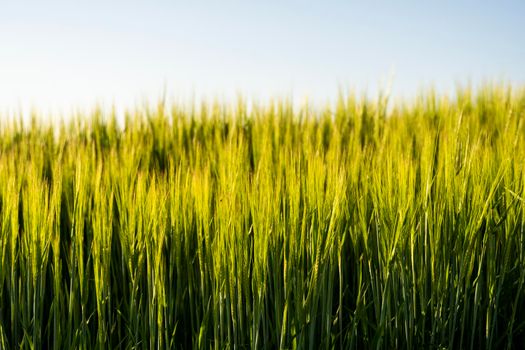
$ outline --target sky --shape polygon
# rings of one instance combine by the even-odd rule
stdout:
[[[91,107],[95,104],[124,108],[165,97],[185,100],[199,98],[230,100],[240,95],[262,101],[275,96],[324,102],[336,97],[339,91],[354,90],[359,93],[372,95],[389,88],[392,95],[407,98],[426,88],[433,87],[439,92],[449,93],[458,85],[478,85],[489,80],[525,85],[525,1],[289,1],[285,0],[247,1],[43,1],[5,0],[0,3],[0,112],[35,108],[43,112],[64,112]]]

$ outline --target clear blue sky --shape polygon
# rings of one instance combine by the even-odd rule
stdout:
[[[525,1],[367,1],[251,1],[3,1],[0,5],[0,110],[29,106],[66,111],[73,106],[85,107],[97,102],[129,106],[149,98],[158,98],[165,88],[168,95],[183,98],[198,96],[233,98],[240,90],[245,95],[263,100],[272,95],[290,96],[323,101],[335,96],[340,87],[373,94],[393,76],[393,95],[412,96],[419,88],[434,85],[438,90],[449,91],[457,82],[478,84],[485,80],[503,80],[518,84],[525,84]]]

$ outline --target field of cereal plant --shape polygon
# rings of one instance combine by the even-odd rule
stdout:
[[[516,348],[525,341],[525,90],[508,86],[485,86],[475,91],[463,87],[453,98],[427,92],[409,103],[387,103],[386,98],[368,99],[343,94],[334,105],[320,109],[296,108],[282,100],[254,106],[246,103],[204,103],[196,108],[162,104],[129,112],[121,125],[113,114],[98,111],[62,123],[46,124],[37,117],[24,126],[20,120],[3,118],[0,127],[0,349],[33,349],[296,348],[300,349],[365,348]]]

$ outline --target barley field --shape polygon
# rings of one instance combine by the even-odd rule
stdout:
[[[336,102],[323,108],[297,107],[283,99],[260,104],[212,102],[185,106],[162,103],[129,111],[121,122],[113,113],[96,110],[88,115],[73,116],[66,122],[44,123],[38,115],[25,125],[20,118],[2,117],[0,124],[0,349],[263,349],[387,349],[400,348],[463,349],[517,349],[525,344],[525,89],[516,86],[488,85],[477,89],[461,88],[452,98],[429,91],[410,101],[389,101],[383,96],[370,100],[354,94],[342,94]]]

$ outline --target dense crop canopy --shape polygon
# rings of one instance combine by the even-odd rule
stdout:
[[[315,111],[307,106],[296,109],[282,101],[261,106],[205,104],[199,109],[164,105],[128,114],[121,127],[114,116],[99,112],[48,127],[36,121],[27,126],[3,120],[0,129],[0,349],[31,348],[83,349],[104,348],[357,348],[513,348],[525,340],[525,92],[491,85],[474,93],[464,88],[453,99],[426,93],[409,106],[342,96],[333,107]]]

